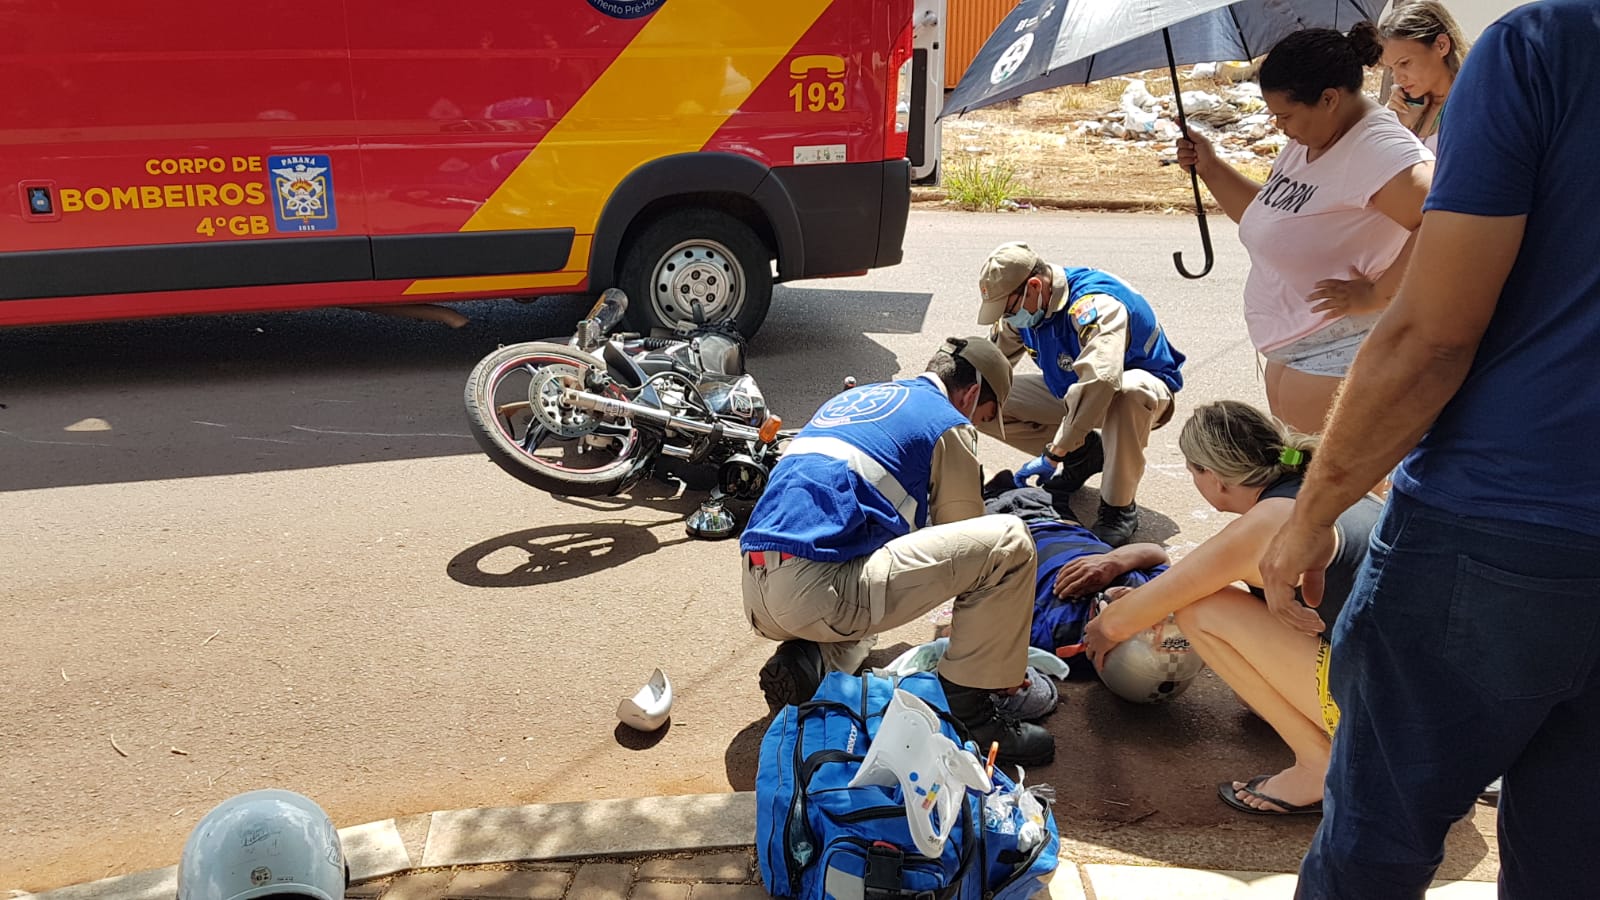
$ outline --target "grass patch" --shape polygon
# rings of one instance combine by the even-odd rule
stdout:
[[[1066,116],[1073,113],[1102,112],[1116,108],[1127,85],[1127,79],[1118,77],[1095,82],[1089,85],[1072,85],[1051,89],[1040,93],[1038,102],[1048,110],[1058,115]]]
[[[968,153],[956,161],[944,175],[943,180],[949,199],[966,209],[982,211],[998,210],[1005,201],[1013,198],[1022,187],[1016,167],[1006,160],[986,161]]]
[[[1268,159],[1263,159],[1258,161],[1248,160],[1238,161],[1233,163],[1236,169],[1251,180],[1264,184],[1271,172],[1272,160]]]

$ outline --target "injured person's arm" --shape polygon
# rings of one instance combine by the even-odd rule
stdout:
[[[1284,513],[1269,515],[1246,515],[1230,523],[1217,535],[1203,543],[1158,577],[1113,602],[1092,621],[1091,629],[1109,645],[1119,643],[1165,619],[1169,615],[1238,581],[1253,582],[1260,579],[1257,562],[1263,549],[1282,525]]]
[[[1058,573],[1054,585],[1054,593],[1061,598],[1081,597],[1105,589],[1117,579],[1133,571],[1151,569],[1169,562],[1168,554],[1162,546],[1152,543],[1136,543],[1113,549],[1108,552],[1080,557],[1065,564]]]

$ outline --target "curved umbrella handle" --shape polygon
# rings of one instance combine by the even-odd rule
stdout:
[[[1194,279],[1202,278],[1211,271],[1215,260],[1196,170],[1190,170],[1196,212],[1204,256],[1204,266],[1199,273],[1191,273],[1184,266],[1181,252],[1174,252],[1173,259],[1180,274],[1185,278]],[[1169,68],[1179,126],[1184,137],[1190,137],[1169,31],[1164,28],[1162,32]]]
[[[1212,269],[1214,261],[1214,252],[1198,183],[1198,175],[1191,170],[1191,175],[1198,225],[1202,244],[1204,259],[1203,268],[1197,273],[1192,273],[1185,268],[1181,251],[1173,252],[1173,259],[1179,273],[1184,277],[1190,279],[1198,279],[1206,276]]]

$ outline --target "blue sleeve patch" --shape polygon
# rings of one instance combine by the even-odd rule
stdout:
[[[1075,329],[1081,331],[1098,322],[1099,314],[1094,302],[1094,295],[1089,295],[1080,298],[1069,307],[1068,312],[1072,319]]]

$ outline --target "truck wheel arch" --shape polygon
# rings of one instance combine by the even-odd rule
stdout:
[[[771,168],[749,157],[726,152],[696,152],[658,158],[636,168],[619,183],[607,201],[598,220],[590,252],[589,285],[592,292],[615,286],[625,241],[657,214],[674,209],[697,206],[722,210],[743,219],[767,240],[778,262],[779,274],[804,272],[804,245],[799,215],[788,192],[778,180],[770,177]]]

